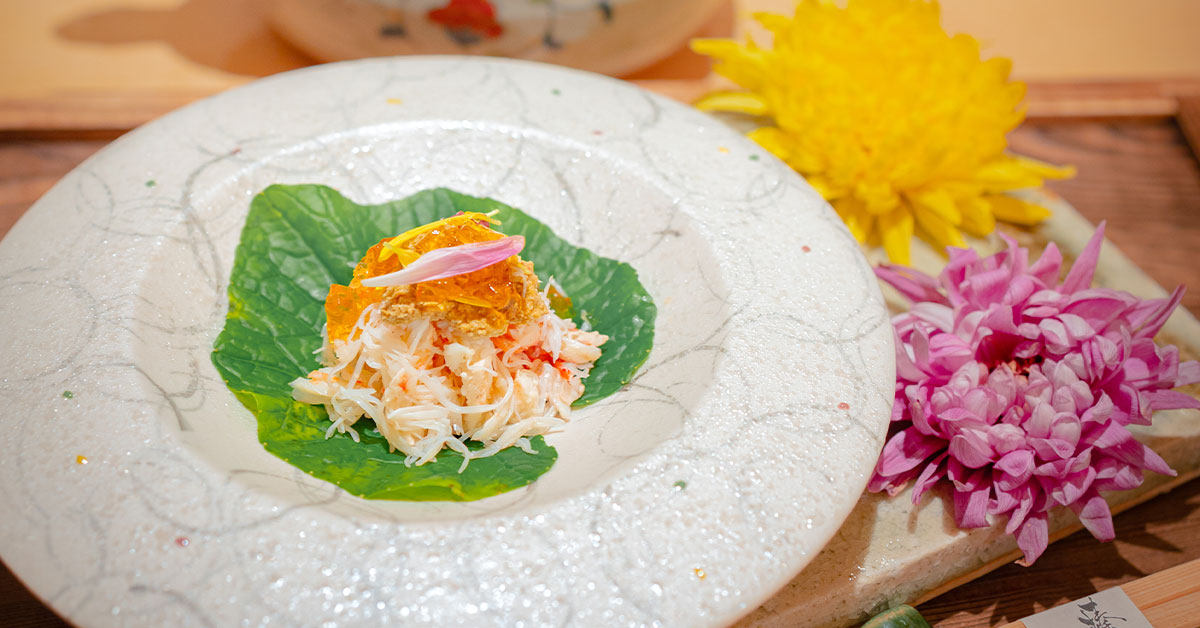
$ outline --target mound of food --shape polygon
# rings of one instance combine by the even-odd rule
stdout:
[[[320,361],[324,366],[292,382],[293,398],[304,403],[325,405],[331,423],[325,437],[340,432],[359,437],[353,426],[364,417],[371,419],[392,450],[403,452],[409,465],[425,464],[447,447],[462,454],[464,468],[471,459],[486,457],[513,445],[529,451],[528,436],[543,434],[565,423],[607,336],[578,328],[572,320],[558,316],[553,306],[570,301],[552,279],[543,290],[531,264],[517,255],[525,243],[521,236],[507,237],[491,228],[495,221],[487,214],[466,212],[416,228],[372,246],[355,268],[349,285],[332,285],[325,303],[326,323]],[[483,448],[468,449],[467,440],[482,442]]]

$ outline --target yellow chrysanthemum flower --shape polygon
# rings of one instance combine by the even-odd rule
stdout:
[[[714,70],[749,91],[714,92],[696,104],[702,109],[740,112],[773,118],[774,125],[755,129],[749,136],[800,173],[829,201],[858,240],[874,246],[882,245],[893,261],[907,265],[914,233],[938,248],[964,245],[963,232],[980,238],[994,230],[996,219],[1030,226],[1049,216],[1049,210],[1005,194],[1009,190],[1041,186],[1043,179],[1071,176],[1071,168],[1059,168],[1006,153],[1006,134],[1023,121],[1024,84],[1008,81],[1011,62],[1000,58],[981,61],[979,43],[968,35],[949,36],[940,26],[940,7],[934,2],[915,0],[849,0],[843,9],[828,0],[801,0],[792,18],[767,13],[754,16],[775,37],[772,50],[724,39],[694,40],[693,49],[718,60]]]

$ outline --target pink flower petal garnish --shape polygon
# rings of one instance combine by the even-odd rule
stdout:
[[[524,248],[525,240],[523,236],[517,235],[490,241],[471,243],[431,250],[406,267],[398,271],[362,280],[361,284],[366,287],[385,287],[406,285],[446,278],[468,273],[485,268],[519,253]]]
[[[1090,287],[1104,237],[1101,224],[1062,283],[1058,279],[1064,258],[1052,243],[1032,265],[1027,252],[1009,238],[1004,252],[982,259],[972,250],[949,249],[949,262],[937,278],[901,266],[880,266],[876,275],[914,302],[909,311],[893,318],[898,369],[891,434],[867,488],[894,495],[915,479],[913,501],[938,484],[952,491],[956,523],[964,528],[988,525],[988,515],[1008,516],[1006,532],[1014,536],[1029,565],[1047,548],[1049,511],[1060,504],[1071,508],[1098,540],[1113,538],[1111,515],[1099,492],[1140,487],[1144,471],[1175,475],[1158,454],[1132,437],[1130,424],[1149,424],[1155,410],[1200,407],[1200,399],[1171,389],[1200,381],[1200,362],[1180,362],[1177,348],[1157,346],[1152,339],[1181,300],[1182,288],[1163,299],[1141,300],[1125,292]]]

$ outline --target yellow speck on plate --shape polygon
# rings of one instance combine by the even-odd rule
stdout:
[[[698,579],[703,580],[706,578],[706,574],[704,570],[699,568],[694,569],[694,573]]]
[[[76,459],[76,463],[82,465],[84,465],[88,463],[88,459],[84,456],[82,455],[77,455]]]
[[[399,105],[403,104],[403,100],[399,98],[389,98],[386,100],[387,104],[395,105]]]

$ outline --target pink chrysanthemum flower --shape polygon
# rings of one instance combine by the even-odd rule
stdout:
[[[1048,544],[1048,511],[1057,504],[1069,507],[1098,540],[1112,540],[1114,533],[1111,514],[1100,492],[1135,488],[1143,482],[1142,470],[1175,475],[1160,456],[1133,438],[1126,426],[1149,423],[1155,410],[1200,407],[1199,400],[1171,388],[1200,381],[1200,362],[1180,362],[1175,346],[1159,347],[1152,340],[1181,299],[1182,287],[1167,298],[1145,301],[1115,290],[1090,287],[1103,237],[1102,224],[1062,282],[1058,278],[1063,256],[1051,243],[1036,263],[1028,264],[1028,253],[1007,236],[1008,249],[981,260],[973,250],[949,249],[949,262],[937,279],[904,267],[883,265],[876,274],[913,302],[911,309],[893,319],[897,340],[897,380],[891,432],[868,488],[896,493],[914,477],[913,503],[939,482],[953,490],[955,518],[961,528],[987,527],[989,515],[1008,515],[1006,532],[1014,535],[1028,565],[1039,557]]]

